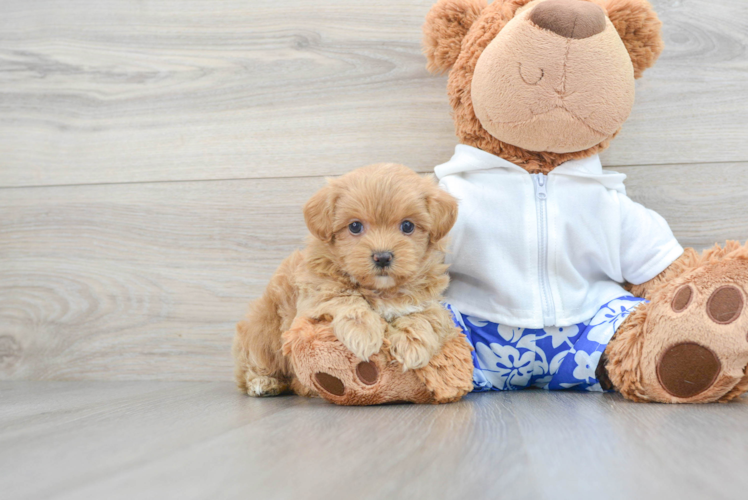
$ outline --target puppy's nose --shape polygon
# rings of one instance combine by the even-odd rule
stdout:
[[[394,257],[392,252],[376,252],[372,254],[372,260],[374,261],[376,266],[381,268],[388,267],[391,263]]]
[[[589,37],[604,31],[605,27],[605,13],[601,7],[588,1],[580,0],[547,0],[534,7],[530,15],[530,20],[541,28],[549,30],[564,37],[574,39],[581,39]]]

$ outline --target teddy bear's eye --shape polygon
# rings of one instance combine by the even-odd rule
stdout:
[[[351,234],[357,235],[360,234],[363,230],[363,224],[359,221],[354,221],[350,223],[348,227]]]
[[[415,224],[408,220],[406,220],[401,223],[400,227],[401,231],[405,234],[412,234],[415,229]]]
[[[523,67],[521,63],[519,63],[519,72],[520,76],[525,83],[533,86],[538,85],[544,76],[544,70],[541,68],[537,68],[531,69],[525,68],[523,71]]]

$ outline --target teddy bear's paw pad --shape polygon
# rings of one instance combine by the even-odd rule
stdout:
[[[368,386],[374,385],[378,381],[379,377],[379,371],[375,364],[371,362],[362,362],[357,365],[356,370],[356,374],[359,380],[364,384]]]
[[[706,309],[708,315],[714,323],[727,325],[738,319],[742,311],[744,303],[743,295],[737,287],[728,285],[720,287],[712,293],[708,300]]]
[[[314,376],[314,380],[317,390],[339,397],[345,395],[345,385],[342,380],[330,374],[322,372],[317,372]]]
[[[685,310],[690,304],[691,300],[693,297],[693,291],[690,285],[685,285],[677,290],[671,303],[671,306],[674,312],[679,313]]]
[[[721,370],[721,364],[719,359],[713,351],[696,343],[688,342],[672,346],[663,353],[657,366],[657,374],[659,382],[666,391],[673,396],[685,399],[699,395],[711,387],[715,382]]]
[[[743,282],[743,263],[728,268],[727,263],[714,266],[705,266],[684,277],[684,281],[673,284],[654,298],[647,320],[645,353],[651,351],[652,357],[643,361],[642,367],[645,381],[645,390],[651,399],[672,402],[706,402],[717,401],[733,389],[745,376],[748,363],[748,313],[746,288]]]
[[[710,319],[715,323],[722,325],[727,325],[733,323],[740,317],[745,305],[745,299],[742,291],[736,285],[723,285],[711,292],[706,302],[705,312]],[[677,289],[671,302],[671,307],[676,314],[681,313],[690,308],[696,293],[691,284],[686,284]]]

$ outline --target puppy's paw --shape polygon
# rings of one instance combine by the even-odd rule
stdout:
[[[404,370],[423,368],[428,364],[433,356],[440,350],[441,343],[431,323],[425,318],[419,315],[411,315],[398,318],[389,325],[386,335],[390,343],[390,350],[394,358],[403,365]]]
[[[410,338],[405,334],[401,333],[397,333],[389,337],[391,344],[390,351],[392,355],[397,361],[403,365],[403,371],[422,368],[428,365],[433,353],[419,340]]]
[[[287,385],[275,378],[266,376],[257,376],[248,380],[247,381],[247,395],[255,397],[266,397],[279,395],[288,389]]]
[[[384,338],[384,331],[386,324],[383,319],[372,311],[363,309],[349,311],[344,315],[334,319],[332,325],[335,335],[350,351],[360,359],[366,361],[374,354],[380,351]]]

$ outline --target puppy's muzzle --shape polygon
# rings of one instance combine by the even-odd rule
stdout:
[[[372,259],[377,267],[382,268],[389,267],[394,257],[393,252],[376,252],[372,254]]]

